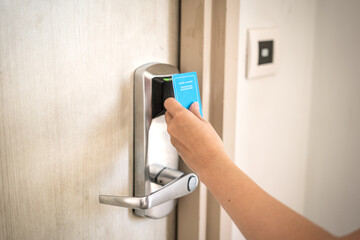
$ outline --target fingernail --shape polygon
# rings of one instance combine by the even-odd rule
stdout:
[[[199,103],[198,102],[194,102],[193,104],[192,102],[191,109],[193,109],[199,110]]]

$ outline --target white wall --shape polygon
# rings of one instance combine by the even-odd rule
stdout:
[[[298,212],[303,213],[304,207],[307,148],[310,106],[312,67],[314,44],[314,27],[316,7],[316,2],[312,0],[295,1],[269,0],[240,0],[239,58],[237,90],[236,139],[236,162],[240,168],[260,185],[265,190]],[[275,76],[249,80],[245,79],[246,39],[246,29],[257,27],[277,27],[280,33],[281,44],[280,65],[278,72]],[[240,235],[235,226],[232,239],[239,239]]]
[[[318,2],[316,25],[316,31],[314,75],[312,86],[312,97],[310,125],[310,130],[305,209],[306,216],[333,233],[343,235],[360,227],[360,63],[360,1],[354,0],[339,1],[335,0],[323,0]]]
[[[236,123],[235,160],[238,165],[265,190],[284,203],[336,235],[344,235],[360,227],[360,68],[359,64],[360,54],[360,1],[354,0],[339,1],[333,0],[282,1],[278,0],[240,0],[238,70],[236,112]],[[279,71],[275,76],[249,80],[245,79],[246,53],[246,30],[255,27],[278,27],[280,34],[281,46]],[[233,226],[233,239],[238,239],[242,236]]]

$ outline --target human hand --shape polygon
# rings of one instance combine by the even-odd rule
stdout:
[[[215,161],[222,158],[226,155],[222,141],[214,129],[209,122],[202,118],[199,112],[199,104],[196,102],[191,105],[190,111],[180,105],[181,104],[173,98],[168,98],[164,103],[164,105],[167,110],[165,114],[165,118],[167,125],[167,130],[171,138],[171,142],[177,150],[179,154],[185,162],[187,166],[191,168],[196,173],[200,175],[202,171],[204,171],[206,167],[211,165]]]

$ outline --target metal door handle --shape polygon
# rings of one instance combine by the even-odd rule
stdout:
[[[184,173],[177,170],[179,161],[179,157],[176,149],[172,146],[168,132],[164,114],[165,110],[163,103],[166,96],[170,96],[173,90],[171,80],[173,75],[179,73],[177,67],[168,64],[156,63],[148,63],[137,68],[134,73],[134,105],[133,158],[133,197],[103,195],[99,196],[100,203],[130,208],[134,209],[134,213],[139,216],[156,219],[164,217],[171,213],[175,208],[177,199],[194,191],[198,184],[199,180],[195,174],[184,175]]]
[[[117,206],[135,209],[149,209],[159,205],[166,202],[179,198],[188,194],[194,191],[198,184],[198,176],[192,173],[185,175],[181,172],[177,170],[159,166],[155,165],[150,167],[150,179],[156,183],[164,186],[147,196],[139,197],[113,196],[109,195],[100,195],[99,197],[100,203]]]

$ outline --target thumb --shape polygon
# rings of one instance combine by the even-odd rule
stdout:
[[[189,109],[194,115],[200,119],[202,119],[202,117],[199,111],[200,111],[199,104],[198,102],[193,102],[195,103],[192,103]]]

